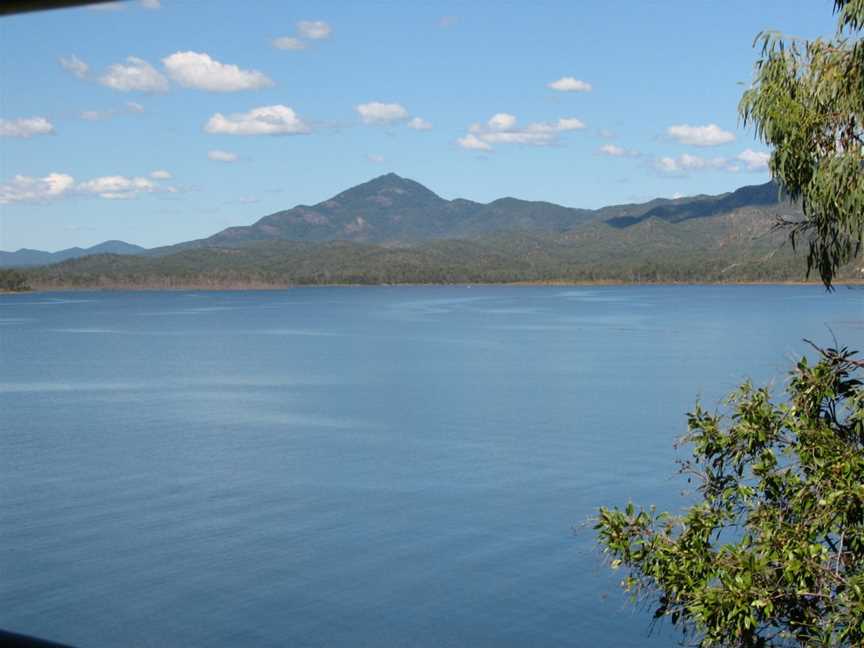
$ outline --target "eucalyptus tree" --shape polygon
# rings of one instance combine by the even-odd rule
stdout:
[[[698,406],[688,416],[690,458],[681,462],[681,471],[696,486],[697,501],[678,516],[628,505],[623,509],[600,508],[595,528],[612,568],[624,570],[622,585],[635,599],[654,605],[655,619],[667,619],[700,646],[864,646],[864,389],[855,375],[864,365],[846,348],[817,349],[820,358],[814,364],[803,358],[793,369],[784,399],[774,403],[768,390],[745,383],[727,399],[725,414],[710,413]],[[768,167],[784,193],[802,205],[804,220],[787,224],[794,244],[807,243],[808,273],[815,269],[828,289],[840,267],[859,255],[864,227],[864,173],[862,169],[862,125],[864,121],[864,0],[836,0],[837,30],[833,38],[801,41],[773,33],[760,34],[761,53],[752,86],[745,92],[739,107],[742,118],[772,150]]]

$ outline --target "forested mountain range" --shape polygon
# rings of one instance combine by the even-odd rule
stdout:
[[[744,188],[719,196],[699,196],[675,199],[656,199],[646,203],[617,205],[594,210],[566,207],[543,201],[529,201],[506,197],[486,204],[463,199],[447,200],[415,181],[390,173],[349,189],[315,205],[301,205],[265,216],[252,225],[227,228],[207,238],[153,250],[156,255],[194,247],[232,247],[254,241],[317,241],[340,240],[375,243],[407,243],[437,239],[472,239],[503,232],[562,233],[589,222],[605,222],[614,227],[626,227],[651,218],[673,222],[728,213],[741,208],[793,208],[778,201],[778,189],[773,183]]]
[[[774,183],[746,187],[718,196],[699,196],[611,206],[595,210],[569,208],[545,202],[504,198],[485,204],[462,199],[446,200],[415,181],[388,173],[312,206],[301,205],[263,217],[251,225],[228,228],[209,237],[130,255],[97,254],[26,271],[30,283],[40,287],[229,287],[340,283],[385,283],[553,281],[741,281],[802,280],[806,272],[803,255],[793,253],[785,231],[776,227],[779,217],[793,220],[802,216],[798,207],[781,199]],[[843,278],[859,278],[860,270],[851,266],[842,272]]]

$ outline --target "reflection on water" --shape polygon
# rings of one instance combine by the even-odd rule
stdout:
[[[673,445],[697,396],[711,404],[745,377],[781,382],[791,358],[807,350],[800,337],[830,341],[829,326],[844,345],[863,346],[864,310],[854,290],[826,295],[817,287],[472,287],[301,289],[281,292],[32,294],[0,298],[0,627],[85,646],[388,645],[664,645],[675,644],[667,631],[648,637],[649,617],[629,606],[599,558],[590,531],[574,530],[600,505],[637,500],[678,507]]]

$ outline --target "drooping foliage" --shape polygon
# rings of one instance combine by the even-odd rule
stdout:
[[[859,253],[864,235],[864,149],[864,43],[859,35],[864,23],[864,2],[860,0],[836,0],[837,30],[833,38],[804,41],[765,31],[756,38],[762,49],[752,86],[744,93],[739,108],[744,123],[754,125],[758,136],[773,149],[769,163],[771,173],[789,197],[801,203],[805,219],[791,225],[792,243],[806,242],[808,249],[808,272],[814,269],[829,288],[838,268]]]

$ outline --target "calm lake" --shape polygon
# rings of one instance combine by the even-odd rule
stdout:
[[[675,509],[683,503],[672,443],[685,432],[685,414],[699,397],[710,406],[747,377],[782,387],[793,360],[808,350],[800,338],[864,348],[864,291],[841,287],[832,295],[815,286],[657,287],[428,287],[312,288],[277,292],[65,293],[0,296],[0,627],[81,646],[503,646],[508,645],[669,646],[678,638],[667,629],[649,634],[650,613],[632,609],[603,564],[590,529],[579,527],[599,505],[638,501]]]

